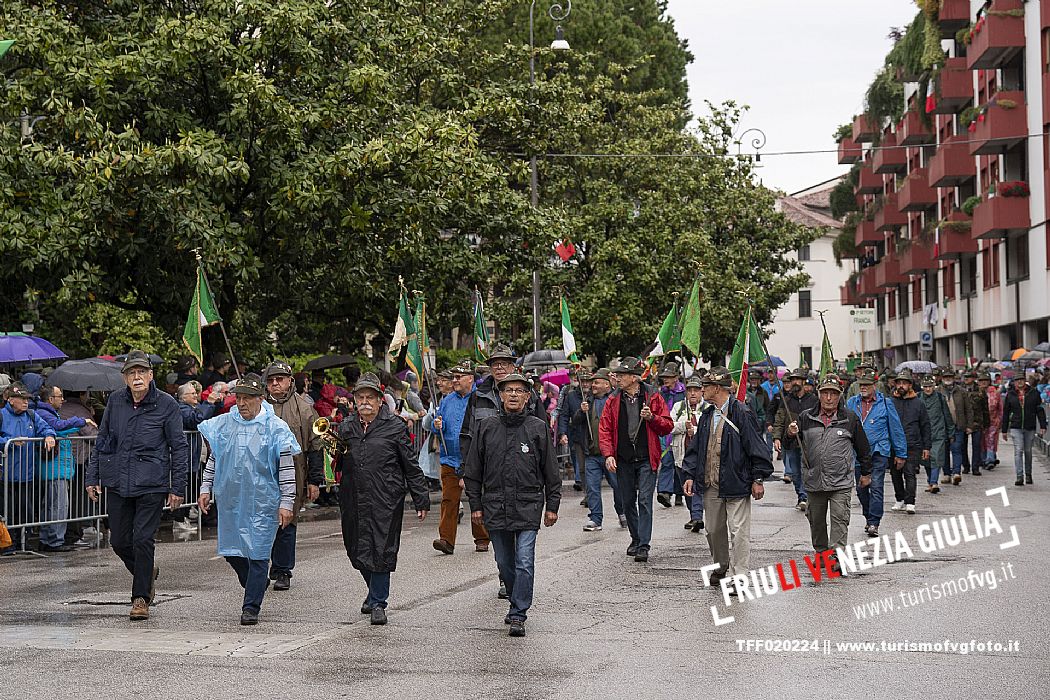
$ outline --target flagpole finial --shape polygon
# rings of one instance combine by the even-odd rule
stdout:
[[[202,257],[199,246],[191,249],[195,256],[197,262],[199,265],[202,261]]]

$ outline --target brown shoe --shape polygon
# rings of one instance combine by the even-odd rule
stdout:
[[[438,551],[451,556],[454,552],[454,546],[445,540],[440,538],[433,541],[433,547]]]
[[[792,483],[792,480],[790,476],[784,475],[782,478],[783,483],[787,483],[788,484]]]
[[[928,485],[924,490],[928,493],[932,492],[933,487],[932,485]]]
[[[962,480],[961,475],[957,474],[953,476],[952,482],[955,486],[960,484]]]
[[[944,484],[948,484],[952,483],[952,477],[950,476],[946,476],[941,479],[941,483]]]
[[[129,616],[130,620],[137,621],[147,620],[149,617],[149,605],[145,598],[139,597],[134,599],[132,607]]]
[[[475,551],[478,552],[489,552],[489,543],[484,544],[476,544]]]

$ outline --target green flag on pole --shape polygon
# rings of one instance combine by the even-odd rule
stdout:
[[[658,333],[655,344],[655,348],[650,352],[650,357],[657,357],[681,351],[682,344],[678,321],[678,309],[676,305],[673,305],[665,319]]]
[[[835,368],[832,350],[829,338],[825,329],[822,344],[821,361],[819,373],[820,379],[830,373],[834,373]]]
[[[0,40],[0,57],[2,57],[11,47],[15,42],[15,40]]]
[[[697,275],[683,311],[681,321],[681,329],[679,337],[679,351],[683,346],[692,352],[694,356],[700,357],[700,316],[701,312],[700,301],[700,279]]]
[[[198,275],[184,330],[183,341],[187,348],[200,364],[204,365],[202,338],[202,328],[221,322],[221,318],[204,276],[203,268],[198,265]]]
[[[398,310],[398,315],[392,340],[388,352],[391,359],[396,360],[403,348],[407,348],[406,357],[406,363],[417,377],[422,377],[422,360],[416,323],[409,308],[407,292],[402,284]]]
[[[475,292],[474,325],[474,357],[476,361],[483,362],[487,359],[489,354],[488,350],[490,342],[487,326],[484,315],[484,310],[482,297],[480,292],[476,287]]]
[[[749,306],[737,337],[728,368],[731,375],[738,381],[738,388],[736,398],[741,401],[745,401],[747,385],[747,374],[749,366],[766,359],[761,342],[761,332],[753,319],[750,306]]]
[[[569,308],[567,300],[565,296],[561,294],[561,323],[563,346],[564,353],[567,359],[575,365],[579,365],[580,361],[577,352],[577,347],[571,322]]]

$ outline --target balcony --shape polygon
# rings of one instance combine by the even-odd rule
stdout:
[[[900,272],[904,275],[921,275],[930,270],[937,269],[938,261],[933,255],[933,246],[920,240],[912,240],[908,247],[900,257]]]
[[[936,188],[947,188],[959,186],[976,177],[976,166],[974,158],[969,152],[968,133],[964,133],[952,137],[942,142],[928,164],[929,184]]]
[[[857,192],[861,194],[877,194],[883,191],[884,185],[884,178],[880,175],[874,173],[870,166],[866,165],[859,170]]]
[[[908,216],[900,210],[897,193],[889,193],[884,196],[883,201],[883,205],[875,214],[874,226],[877,231],[892,231],[900,227],[908,224]]]
[[[906,149],[897,147],[897,140],[895,134],[885,134],[873,157],[873,169],[875,173],[884,174],[903,172],[907,166],[907,156]]]
[[[934,135],[922,121],[922,115],[914,109],[909,109],[905,113],[897,129],[899,145],[910,146],[917,146],[934,142]],[[918,109],[925,109],[921,105]]]
[[[866,115],[861,115],[855,116],[853,127],[853,140],[858,143],[872,142],[880,129],[869,120]]]
[[[990,155],[1002,153],[1024,141],[1027,133],[1027,124],[1025,104],[1025,93],[1018,91],[1000,91],[995,94],[989,102],[983,121],[977,121],[975,130],[970,136],[970,155]]]
[[[881,289],[891,289],[900,285],[904,280],[900,272],[900,263],[896,256],[891,254],[886,254],[873,268],[875,271],[875,286]]]
[[[958,31],[970,23],[970,0],[941,0],[938,16],[938,22],[942,39],[952,39]]]
[[[862,149],[861,145],[849,137],[844,137],[838,144],[838,164],[852,164],[858,162],[862,159]]]
[[[937,205],[937,193],[928,185],[928,172],[926,168],[916,168],[908,175],[898,193],[898,204],[902,212],[922,212]]]
[[[1000,68],[1011,61],[1025,47],[1024,18],[1007,15],[995,15],[986,13],[980,30],[973,34],[967,53],[968,65],[971,70]],[[1021,0],[994,0],[991,7],[991,11],[1021,10],[1024,4]]]
[[[1030,197],[1010,197],[996,196],[985,200],[974,209],[971,234],[974,239],[997,239],[1006,237],[1009,233],[1020,232],[1026,232],[1030,227],[1030,213],[1029,209]]]
[[[972,237],[971,232],[971,218],[961,211],[954,211],[947,217],[948,225],[941,225],[940,232],[938,260],[952,260],[960,258],[966,255],[973,255],[977,254],[979,247],[977,240]]]
[[[876,266],[871,266],[862,271],[858,287],[859,295],[862,301],[878,297],[882,292],[876,284]]]
[[[847,280],[846,284],[840,287],[840,296],[841,304],[845,306],[852,305],[858,305],[861,304],[858,286],[859,278],[855,280],[851,278]]]
[[[858,247],[872,246],[882,242],[885,237],[883,233],[876,230],[874,221],[863,220],[857,224],[855,235],[855,245]]]
[[[1050,72],[1042,74],[1043,123],[1050,123]],[[1050,8],[1050,2],[1045,6]]]
[[[969,70],[966,57],[953,57],[947,59],[945,65],[938,76],[938,88],[934,113],[939,114],[955,114],[971,104],[974,98],[973,73]]]

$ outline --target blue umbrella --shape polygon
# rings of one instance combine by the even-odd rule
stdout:
[[[752,364],[751,366],[759,367],[760,366],[769,366],[770,361],[774,367],[787,367],[786,363],[782,359],[777,356],[771,356],[767,360],[763,360]]]
[[[6,333],[0,332],[0,364],[17,364],[67,359],[66,354],[45,339],[16,332]]]

